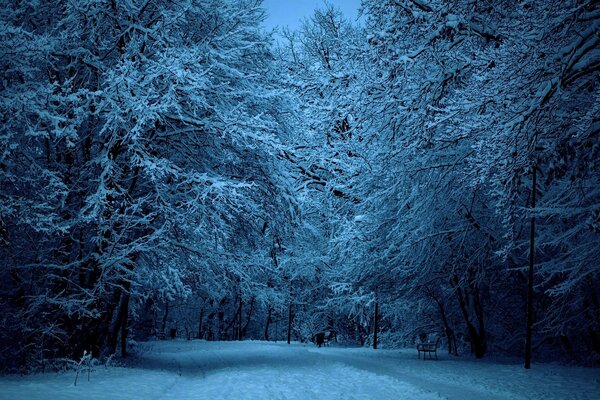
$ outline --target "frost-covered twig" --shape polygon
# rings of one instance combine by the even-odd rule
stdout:
[[[81,369],[84,367],[87,369],[88,383],[90,379],[90,374],[93,367],[93,363],[92,354],[91,352],[84,351],[83,355],[77,365],[76,378],[75,376],[74,386],[76,386]]]

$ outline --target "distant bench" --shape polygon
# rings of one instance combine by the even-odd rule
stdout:
[[[435,358],[437,361],[437,349],[439,346],[440,338],[438,337],[435,342],[425,342],[417,344],[418,356],[420,360],[420,355],[422,351],[423,353],[423,360],[425,360],[425,355],[429,353],[429,359],[432,359],[432,353],[435,354]]]
[[[335,331],[331,330],[330,330],[323,332],[319,332],[313,335],[311,339],[311,341],[317,345],[319,347],[324,346],[328,346],[332,340],[336,340],[336,336]]]

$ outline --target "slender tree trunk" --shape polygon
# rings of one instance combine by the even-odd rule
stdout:
[[[198,338],[198,339],[202,339],[203,335],[203,319],[204,309],[204,305],[203,303],[201,310],[200,308],[199,319]]]
[[[223,309],[226,304],[227,304],[228,300],[227,299],[227,295],[220,300],[218,304],[216,316],[217,316],[217,329],[216,340],[221,340],[225,337],[224,324],[225,318],[225,314]]]
[[[487,344],[483,321],[483,312],[478,297],[478,292],[476,289],[476,285],[474,282],[469,284],[471,288],[476,310],[476,317],[479,322],[479,331],[475,326],[471,320],[468,308],[468,304],[469,294],[467,288],[465,288],[464,296],[457,277],[453,276],[451,280],[463,316],[468,330],[469,339],[471,343],[471,352],[478,358],[482,358],[487,351]]]
[[[233,305],[238,304],[238,306],[232,317],[230,321],[226,326],[223,331],[226,335],[231,328],[231,335],[227,335],[229,340],[237,340],[238,338],[237,324],[240,321],[239,316],[241,313],[241,303],[238,303],[238,299],[237,294],[235,300],[233,301]]]
[[[445,331],[448,342],[448,353],[453,355],[458,356],[455,335],[453,330],[450,326],[448,319],[446,315],[445,308],[443,303],[430,288],[427,292],[434,300],[438,306],[438,307]]]
[[[208,314],[207,319],[207,331],[206,336],[207,340],[211,341],[214,340],[214,318],[216,314],[216,312],[214,309]]]
[[[165,301],[165,311],[164,313],[161,327],[161,331],[162,335],[165,335],[166,328],[166,324],[168,319],[169,311],[169,305],[168,301],[169,300]]]
[[[478,339],[477,344],[479,347],[479,353],[482,358],[487,351],[487,337],[484,322],[484,313],[483,308],[481,304],[480,296],[478,286],[474,276],[470,275],[469,283],[473,300],[473,308],[478,324]]]
[[[269,341],[269,327],[271,322],[272,314],[272,307],[270,306],[268,306],[268,313],[266,321],[265,329],[264,334],[264,339],[265,341]]]
[[[585,299],[582,303],[582,310],[588,322],[588,331],[590,338],[591,350],[600,355],[600,310],[598,298],[592,276],[588,276],[587,281],[586,279],[588,289],[587,293],[582,293],[581,296]]]
[[[248,313],[246,321],[242,329],[242,337],[245,337],[247,330],[247,328],[251,320],[253,313],[255,300],[253,296],[250,300],[249,310]]]
[[[378,322],[379,318],[379,305],[377,295],[376,293],[375,302],[374,318],[373,339],[373,349],[377,349],[378,333],[379,326]]]
[[[531,365],[531,356],[533,320],[533,293],[534,267],[535,239],[535,217],[531,216],[530,237],[529,262],[527,295],[527,313],[526,332],[525,359],[524,368],[529,369]],[[537,165],[533,165],[532,193],[532,211],[536,206],[536,191],[537,169]]]
[[[115,290],[112,296],[112,299],[107,307],[107,313],[105,317],[105,323],[102,323],[103,331],[101,335],[101,339],[106,341],[106,348],[109,354],[114,354],[117,344],[117,340],[114,329],[115,325],[119,319],[118,312],[119,314],[119,307],[121,300],[122,294],[122,290]],[[117,315],[115,318],[115,312],[116,311]]]
[[[129,293],[124,293],[124,301],[122,314],[121,329],[121,357],[126,357],[127,353],[127,345],[128,323],[128,309],[130,296]]]
[[[116,315],[113,318],[110,329],[109,339],[108,346],[108,350],[109,354],[113,354],[117,351],[117,346],[120,333],[123,322],[123,315],[127,312],[128,306],[129,295],[123,289],[119,289],[120,293],[120,299],[119,304]]]
[[[243,321],[242,317],[243,311],[243,299],[240,293],[239,307],[238,326],[238,334],[237,338],[240,342],[242,339],[242,325]]]
[[[361,329],[360,323],[356,322],[355,321],[356,332],[357,338],[361,345],[361,347],[364,346],[365,342],[363,333]]]

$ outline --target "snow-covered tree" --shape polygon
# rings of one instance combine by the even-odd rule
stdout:
[[[204,274],[201,268],[189,269],[187,261],[233,271],[246,265],[235,257],[260,245],[262,221],[268,220],[283,231],[295,208],[283,165],[274,155],[281,151],[279,137],[286,128],[277,115],[286,100],[266,77],[270,67],[269,38],[259,26],[265,12],[256,1],[187,1],[182,2],[152,1],[4,2],[2,6],[3,87],[2,94],[2,259],[9,261],[2,273],[5,333],[22,332],[19,348],[30,356],[38,350],[40,359],[56,354],[79,355],[85,350],[114,353],[119,334],[125,344],[130,297],[144,295],[153,287],[164,288],[166,297],[187,292],[186,277],[191,273]]]

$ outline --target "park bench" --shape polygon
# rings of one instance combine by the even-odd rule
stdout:
[[[311,340],[319,347],[323,346],[327,346],[329,345],[331,341],[335,341],[336,339],[336,335],[335,331],[331,330],[326,330],[328,331],[320,332],[314,334]]]
[[[417,346],[418,356],[420,360],[420,355],[422,351],[423,353],[423,360],[425,360],[425,355],[429,353],[429,358],[432,359],[432,353],[435,354],[435,358],[437,361],[437,349],[439,346],[440,338],[438,337],[435,342],[425,342],[417,344]]]

